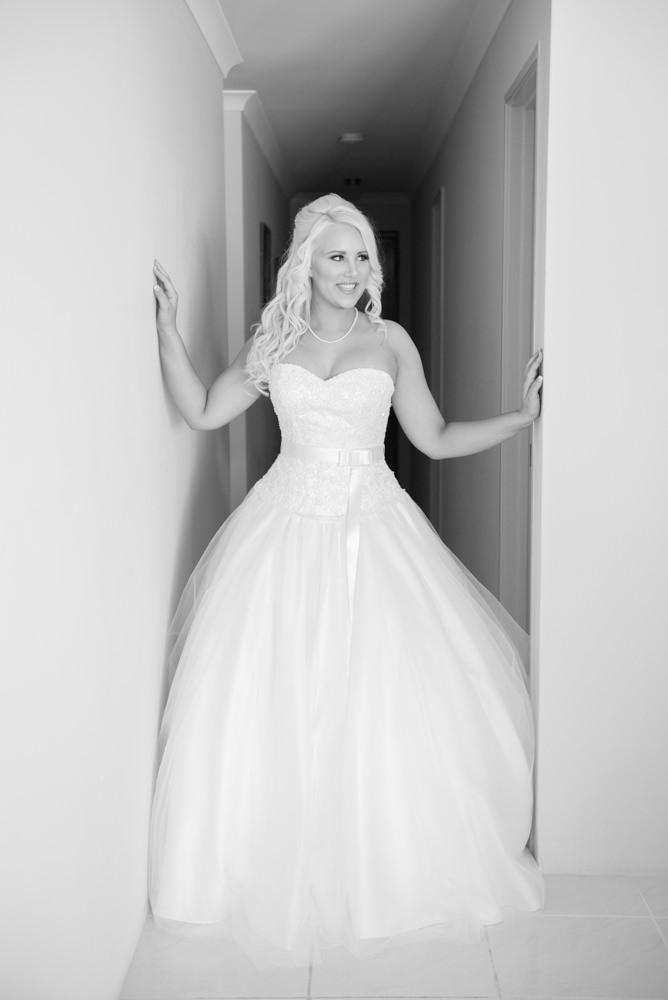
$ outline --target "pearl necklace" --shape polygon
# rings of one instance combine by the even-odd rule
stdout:
[[[314,332],[311,327],[307,323],[307,329],[315,338],[317,340],[325,344],[335,344],[342,341],[344,339],[351,333],[355,325],[358,315],[357,309],[355,307],[355,315],[352,323],[349,329],[341,336],[333,340],[327,340],[321,337]]]

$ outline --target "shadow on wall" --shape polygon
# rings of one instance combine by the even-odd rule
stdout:
[[[165,408],[170,425],[176,432],[192,436],[194,453],[187,494],[184,500],[176,542],[170,594],[168,619],[165,629],[165,652],[160,704],[162,713],[173,678],[169,663],[170,647],[169,626],[188,578],[213,537],[230,513],[229,452],[229,435],[226,428],[210,431],[195,431],[186,427],[167,387],[163,381]],[[206,384],[210,384],[227,365],[225,332],[222,324],[214,330],[218,286],[225,278],[213,272],[212,262],[215,258],[215,249],[202,245],[196,252],[191,246],[187,255],[189,266],[184,286],[194,289],[191,302],[184,304],[179,322],[193,365]]]

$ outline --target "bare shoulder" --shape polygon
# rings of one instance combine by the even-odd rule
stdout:
[[[419,353],[415,344],[407,330],[394,321],[385,321],[387,329],[387,346],[395,359],[398,374],[417,365],[421,367]]]

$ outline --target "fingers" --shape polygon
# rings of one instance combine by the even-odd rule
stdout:
[[[523,393],[525,396],[530,387],[538,383],[539,387],[542,382],[542,375],[538,375],[538,374],[535,370],[531,371],[525,376],[523,384]]]
[[[534,391],[532,397],[534,399],[543,382],[543,377],[537,373],[543,360],[543,352],[540,347],[531,357],[526,365],[523,389],[523,396],[526,400],[533,389]]]
[[[169,280],[169,276],[168,274],[160,262],[156,258],[153,263],[153,269],[155,273],[160,275],[160,276]]]
[[[526,416],[533,422],[539,417],[542,407],[540,393],[540,389],[542,385],[542,376],[539,376],[533,380],[526,390],[520,412]]]
[[[159,261],[155,260],[153,264],[153,272],[164,289],[167,293],[168,297],[176,297],[177,294],[169,275]]]
[[[530,372],[527,376],[524,381],[524,387],[525,393],[531,388],[535,386],[539,388],[543,381],[543,376],[534,372]]]
[[[527,376],[532,370],[537,371],[543,359],[543,353],[542,348],[539,348],[531,357],[527,363],[525,369]]]
[[[158,331],[163,333],[175,327],[178,299],[177,293],[166,271],[157,259],[153,261],[153,272],[156,282],[153,286],[154,297],[156,302],[156,323]]]
[[[161,282],[164,287],[170,286],[172,284],[168,274],[161,265],[155,263],[153,266],[153,271],[156,278]]]
[[[524,394],[524,406],[528,407],[536,416],[540,409],[540,390],[542,386],[543,376],[539,376],[526,387]]]

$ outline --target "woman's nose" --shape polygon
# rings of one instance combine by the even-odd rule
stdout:
[[[357,262],[355,258],[348,260],[346,270],[346,274],[352,276],[357,276]]]

